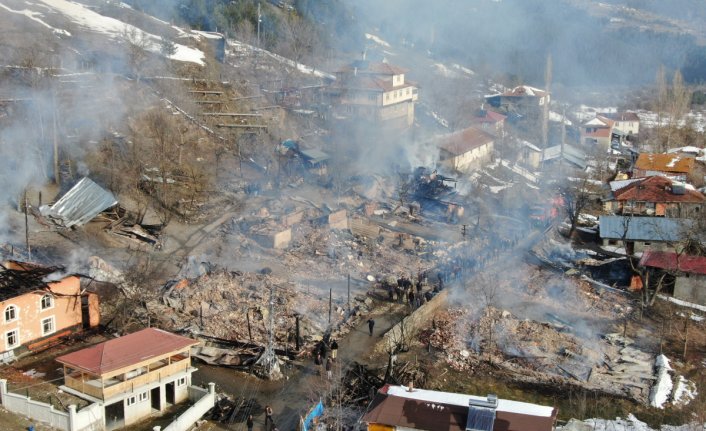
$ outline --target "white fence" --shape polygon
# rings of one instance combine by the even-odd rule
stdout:
[[[37,421],[45,423],[57,429],[68,431],[95,431],[103,429],[103,408],[98,404],[93,404],[77,412],[75,405],[70,405],[68,412],[56,410],[52,405],[32,400],[28,397],[23,395],[7,392],[7,381],[4,379],[0,379],[0,402],[7,410],[30,418]]]
[[[104,429],[104,408],[100,403],[94,403],[77,412],[75,405],[70,405],[68,412],[57,410],[51,405],[33,400],[26,396],[8,392],[6,379],[0,379],[0,404],[7,410],[47,424],[55,428],[66,431],[99,431]],[[207,390],[196,387],[189,387],[189,398],[194,404],[163,430],[165,431],[186,431],[209,410],[214,407],[216,401],[215,384],[210,382]]]
[[[209,383],[208,391],[193,405],[182,414],[173,422],[166,427],[163,431],[186,431],[209,410],[214,407],[216,399],[215,388],[215,383]],[[190,398],[198,393],[204,391],[199,388],[194,387],[190,387],[189,394]]]

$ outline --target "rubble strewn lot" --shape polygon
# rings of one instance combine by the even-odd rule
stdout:
[[[470,282],[471,287],[453,294],[477,298],[477,307],[453,308],[435,317],[434,327],[422,333],[420,341],[444,352],[446,362],[457,370],[472,370],[479,361],[486,360],[515,375],[520,380],[547,384],[559,381],[571,383],[585,388],[630,398],[640,403],[647,403],[653,376],[654,355],[632,345],[632,341],[612,332],[632,311],[632,305],[626,295],[611,291],[598,291],[586,281],[515,263],[513,273],[501,277],[480,276]]]

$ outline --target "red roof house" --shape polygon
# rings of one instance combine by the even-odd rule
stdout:
[[[482,163],[487,163],[491,159],[494,148],[495,137],[481,129],[475,127],[471,127],[460,131],[446,135],[439,138],[436,143],[440,150],[440,162],[453,171],[464,172],[479,168]]]
[[[651,275],[652,272],[662,273],[666,272],[674,279],[673,290],[673,294],[674,298],[692,303],[706,306],[706,257],[689,255],[666,251],[648,250],[644,252],[639,265],[650,270],[647,275],[648,279],[658,275]]]
[[[56,359],[64,368],[64,384],[61,389],[76,396],[95,402],[99,402],[104,411],[107,429],[113,429],[132,424],[156,412],[162,412],[170,406],[185,401],[188,397],[188,387],[191,381],[191,375],[195,369],[191,365],[190,348],[200,343],[198,341],[154,328],[148,328],[134,333],[106,341],[84,349],[61,356]]]
[[[703,208],[706,198],[702,193],[687,186],[663,176],[652,176],[627,183],[624,187],[614,191],[611,197],[604,202],[607,211],[617,214],[634,214],[688,218],[697,215]]]
[[[695,159],[681,154],[663,154],[641,153],[638,157],[633,169],[633,177],[644,177],[656,175],[663,175],[675,178],[681,181],[685,181],[693,168]]]

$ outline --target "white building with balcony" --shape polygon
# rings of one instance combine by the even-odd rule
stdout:
[[[191,366],[190,348],[200,342],[155,328],[149,328],[98,344],[94,346],[59,357],[55,360],[63,365],[64,373],[64,384],[61,389],[76,396],[98,404],[104,409],[105,429],[112,430],[135,423],[148,416],[160,413],[170,406],[187,400],[189,396],[188,391],[191,381],[191,375],[196,369]]]
[[[379,63],[364,61],[356,61],[336,72],[336,81],[327,89],[333,105],[334,115],[341,119],[361,119],[402,128],[410,127],[414,121],[414,104],[418,99],[418,88],[416,84],[405,80],[406,70],[385,62]]]

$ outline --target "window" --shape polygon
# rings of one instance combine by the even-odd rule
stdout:
[[[52,316],[41,320],[42,330],[42,335],[47,335],[55,332],[55,323],[54,316]]]
[[[177,380],[177,386],[182,386],[186,384],[186,377],[182,377]]]
[[[16,320],[18,317],[18,312],[17,307],[13,305],[9,305],[5,310],[5,322],[10,322]]]
[[[54,303],[53,298],[51,295],[47,294],[41,297],[41,310],[45,310],[53,307]]]
[[[376,101],[377,99],[377,95],[373,94],[370,94],[369,96],[369,100],[372,101]]]
[[[19,331],[20,330],[16,329],[6,333],[6,349],[12,349],[18,346],[19,346]]]
[[[126,402],[127,406],[130,406],[136,403],[136,398],[135,396],[131,396],[126,399]]]
[[[139,394],[138,397],[138,401],[141,402],[145,401],[149,399],[149,392],[147,391],[144,392]]]

